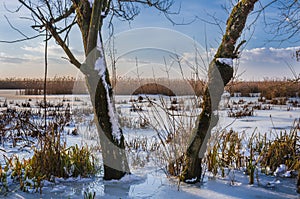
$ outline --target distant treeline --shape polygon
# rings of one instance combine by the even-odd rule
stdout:
[[[18,94],[25,95],[40,95],[44,93],[44,79],[40,78],[36,78],[32,79],[28,78],[8,78],[0,80],[0,89],[11,89],[20,90]],[[84,86],[80,86],[80,85],[84,85],[83,80],[79,80],[83,83],[78,84],[78,80],[77,80],[73,77],[53,77],[55,78],[51,78],[47,79],[46,93],[49,94],[70,94],[75,93],[77,94],[86,93],[86,90]],[[76,87],[73,86],[76,85]]]
[[[287,81],[283,80],[267,80],[263,81],[259,81],[235,82],[230,84],[225,88],[232,94],[230,95],[234,95],[234,93],[240,93],[241,96],[249,96],[250,93],[261,93],[261,96],[266,98],[269,99],[280,97],[300,97],[300,82]]]
[[[126,95],[147,93],[148,94],[180,95],[195,95],[193,94],[201,95],[204,83],[202,81],[175,79],[170,80],[165,78],[157,79],[150,78],[141,80],[130,78],[119,78],[116,84],[112,82],[114,89],[114,93],[118,95]],[[71,77],[55,77],[47,80],[47,88],[46,90],[47,94],[86,94],[87,90],[83,79],[78,79]],[[20,90],[18,94],[27,95],[39,95],[43,94],[44,83],[44,79],[12,78],[0,80],[0,89],[11,89]]]
[[[147,94],[153,94],[176,95],[203,95],[204,82],[200,80],[195,80],[191,79],[187,80],[182,79],[178,79],[156,78],[158,79],[150,78],[139,79],[133,78],[119,78],[114,88],[115,94],[121,95],[138,94],[146,93]]]
[[[139,79],[135,78],[121,78],[119,77],[116,83],[112,82],[115,94],[120,95],[143,94],[141,93],[150,94],[179,95],[202,95],[205,84],[205,81],[191,79],[187,80],[181,79],[174,79],[160,78],[156,79],[152,78]],[[225,88],[232,96],[236,93],[238,93],[242,96],[249,96],[250,93],[261,93],[261,96],[271,99],[277,97],[295,97],[300,96],[300,82],[294,82],[282,80],[266,80],[264,81],[250,81],[232,82]],[[47,80],[47,94],[86,94],[87,90],[83,79],[77,79],[73,77],[55,77]],[[43,94],[44,79],[29,79],[11,78],[9,79],[4,79],[0,80],[0,89],[13,89],[20,90],[19,94],[32,95]]]

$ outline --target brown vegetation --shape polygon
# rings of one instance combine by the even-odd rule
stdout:
[[[172,95],[170,96],[177,95],[177,96],[184,95],[195,95],[199,96],[203,94],[203,90],[205,83],[200,80],[189,79],[189,80],[180,79],[176,79],[158,78],[157,79],[151,78],[138,79],[134,78],[130,78],[119,78],[117,81],[116,87],[114,88],[115,94],[120,95],[142,94],[140,93],[149,94],[159,94]]]
[[[260,167],[261,173],[272,174],[287,177],[295,177],[299,171],[300,162],[299,145],[299,139],[297,127],[299,121],[295,121],[294,127],[288,132],[281,132],[275,135],[275,139],[267,139],[267,132],[262,134],[253,132],[249,139],[245,134],[236,132],[232,130],[229,131],[217,132],[210,140],[206,158],[208,166],[208,171],[212,172],[215,176],[221,173],[222,177],[226,177],[225,168],[231,170],[245,168],[245,174],[249,175],[249,184],[254,184],[254,174]],[[275,170],[284,163],[286,170],[279,174]],[[247,143],[246,152],[243,148],[242,143]],[[290,172],[290,176],[286,175]],[[258,183],[259,179],[257,179]]]
[[[45,92],[43,91],[44,85],[44,81],[42,78],[38,79],[39,78],[34,79],[24,78],[8,78],[0,80],[0,89],[20,89],[20,93],[18,94],[31,95],[41,95]],[[79,85],[84,85],[82,80],[77,80],[73,77],[53,77],[55,78],[48,79],[47,82],[47,94],[71,94],[75,92],[76,94],[85,93],[86,93],[86,90],[84,86]],[[76,90],[74,90],[74,86],[76,82]],[[77,83],[82,82],[82,84]]]
[[[249,93],[261,93],[261,96],[270,99],[278,97],[296,97],[297,93],[300,94],[300,82],[293,82],[285,80],[265,80],[263,81],[256,81],[240,82],[236,82],[229,84],[226,88],[230,93],[232,95],[235,93],[241,93],[241,96],[249,96]]]
[[[177,95],[195,95],[199,96],[203,95],[203,89],[205,85],[205,81],[190,79],[186,80],[182,79],[172,79],[160,78],[156,79],[150,78],[140,79],[125,77],[127,78],[119,78],[114,89],[115,94],[120,95],[143,94],[154,94]],[[261,93],[261,96],[270,99],[282,97],[295,97],[300,95],[300,82],[293,82],[286,80],[265,80],[263,81],[243,81],[230,83],[225,89],[229,91],[232,96],[236,93],[240,93],[242,97],[246,97],[250,96],[250,93]],[[73,77],[55,77],[47,80],[47,94],[83,94],[87,93],[84,80],[80,79],[79,80]],[[32,94],[36,95],[43,94],[43,79],[10,78],[0,80],[0,89],[21,89],[20,94],[30,95]]]
[[[16,155],[8,156],[8,154],[4,155],[5,164],[0,165],[0,194],[5,194],[10,191],[10,185],[6,182],[10,179],[17,183],[22,191],[42,191],[43,180],[55,182],[55,178],[84,177],[89,177],[94,175],[99,170],[96,167],[95,157],[91,154],[92,150],[86,146],[79,147],[78,145],[68,147],[62,137],[71,132],[64,130],[72,121],[69,102],[64,104],[60,102],[56,104],[47,103],[47,124],[46,128],[41,118],[45,118],[43,104],[38,101],[35,104],[30,101],[25,101],[23,104],[27,106],[20,107],[17,102],[10,101],[7,103],[5,99],[0,112],[0,141],[2,145],[18,149],[19,151],[24,150],[34,150],[33,156],[27,159],[21,159]],[[71,131],[72,135],[78,135],[76,128]]]
[[[169,96],[175,96],[175,93],[170,89],[165,86],[155,83],[149,83],[144,85],[143,85],[136,89],[133,93],[133,95],[144,94],[161,94]]]

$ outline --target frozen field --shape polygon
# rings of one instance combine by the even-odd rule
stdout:
[[[132,175],[126,176],[119,181],[103,181],[100,175],[92,179],[58,179],[56,184],[52,183],[46,183],[42,194],[34,193],[25,193],[19,190],[8,194],[6,198],[83,198],[84,191],[96,192],[96,198],[300,198],[295,189],[296,179],[270,176],[259,174],[260,183],[248,184],[248,177],[238,170],[228,172],[228,176],[224,178],[218,176],[214,177],[207,172],[202,184],[189,185],[182,183],[178,186],[178,181],[165,175],[164,170],[155,158],[154,154],[148,154],[149,160],[141,164],[134,164],[135,158],[145,156],[145,152],[136,150],[134,157],[130,157]],[[120,122],[123,127],[126,141],[129,142],[136,138],[146,138],[150,142],[155,142],[158,128],[169,132],[173,126],[184,124],[188,126],[193,124],[195,117],[201,110],[199,105],[202,100],[189,96],[175,97],[144,96],[140,98],[136,96],[115,96],[116,109],[120,117]],[[238,118],[228,117],[229,109],[226,103],[219,109],[219,122],[215,130],[231,129],[249,136],[254,132],[269,133],[270,137],[275,133],[284,132],[289,132],[295,121],[300,121],[300,108],[292,105],[267,105],[258,102],[258,98],[230,98],[227,103],[236,105],[231,107],[232,111],[238,110],[247,104],[251,108],[256,105],[261,105],[261,110],[253,109],[253,115]],[[80,132],[78,136],[67,135],[63,138],[67,141],[68,145],[81,144],[87,144],[93,146],[97,146],[97,136],[95,128],[91,123],[93,119],[89,97],[85,95],[67,96],[48,96],[47,99],[54,104],[61,103],[65,105],[70,104],[73,120],[65,130],[70,132],[76,128]],[[5,110],[4,103],[11,107],[19,109],[38,109],[36,103],[42,101],[43,96],[17,96],[14,91],[0,93],[0,100],[1,110]],[[8,143],[0,145],[0,154],[10,155],[17,154],[23,157],[29,157],[33,154],[29,148],[23,148],[13,147]],[[167,108],[175,122],[172,123],[163,108]],[[31,103],[31,108],[22,107],[22,103]],[[4,158],[0,157],[2,165]],[[162,108],[153,108],[157,105]],[[238,103],[243,99],[243,103]]]

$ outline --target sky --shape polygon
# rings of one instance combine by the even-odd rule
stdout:
[[[191,0],[185,1],[176,0],[172,10],[177,12],[180,8],[179,14],[171,15],[171,19],[180,25],[173,25],[162,13],[152,9],[142,7],[139,15],[131,22],[122,21],[115,18],[113,22],[114,28],[114,34],[113,38],[117,72],[118,77],[128,76],[133,77],[171,77],[176,78],[183,75],[188,78],[198,76],[205,78],[206,70],[208,64],[221,41],[229,10],[231,5],[230,0]],[[297,62],[293,56],[296,50],[300,48],[300,34],[296,35],[292,38],[279,42],[272,39],[274,35],[270,33],[275,26],[266,26],[265,20],[269,23],[278,18],[279,11],[273,5],[264,10],[263,14],[256,19],[256,13],[250,15],[248,21],[249,28],[247,27],[241,37],[248,41],[243,47],[239,58],[235,63],[236,77],[242,80],[253,80],[293,78],[293,72],[300,75],[300,62]],[[11,44],[5,43],[0,43],[0,78],[17,77],[23,78],[44,77],[44,53],[45,43],[42,37],[33,40]],[[18,0],[0,0],[0,41],[7,41],[17,40],[23,37],[19,32],[10,27],[6,18],[25,35],[30,36],[37,34],[29,27],[32,25],[30,21],[23,18],[31,15],[23,8],[17,13],[11,13],[5,9],[14,10],[18,7]],[[48,45],[48,73],[49,77],[58,76],[80,76],[80,72],[62,57],[66,57],[64,53],[54,41],[50,41]],[[77,58],[82,62],[85,61],[80,32],[77,27],[70,32],[70,47]],[[102,29],[103,38],[106,44],[106,59],[110,68],[110,61],[109,52],[112,48],[108,41],[109,35],[107,20]],[[269,1],[261,0],[260,5],[266,5]],[[259,9],[258,3],[255,10]],[[218,21],[218,25],[212,24]]]

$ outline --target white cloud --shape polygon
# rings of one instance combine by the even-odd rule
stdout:
[[[241,56],[239,60],[239,64],[237,73],[239,74],[243,73],[242,79],[249,80],[261,80],[265,77],[273,78],[277,77],[281,78],[286,77],[291,77],[292,73],[287,65],[290,64],[295,69],[296,73],[300,73],[300,63],[296,61],[293,55],[295,54],[296,50],[300,48],[296,46],[297,47],[277,48],[272,47],[268,48],[265,47],[249,49],[242,51]],[[184,60],[195,65],[195,52],[185,52],[182,56]],[[209,60],[211,60],[217,49],[211,48],[208,53]],[[207,57],[206,52],[202,52],[200,55],[206,63]],[[200,60],[200,56],[198,56],[198,60],[203,66],[202,60]]]
[[[1,52],[0,55],[0,61],[1,63],[12,64],[19,64],[24,63],[29,60],[25,59],[27,58],[21,57],[11,56],[6,54],[6,53]]]
[[[293,54],[294,54],[296,50],[300,48],[300,46],[298,47],[276,48],[271,47],[269,48],[264,48],[266,47],[260,48],[256,48],[248,50],[245,50],[242,52],[240,60],[242,64],[245,64],[249,62],[254,62],[267,63],[272,64],[270,63],[278,64],[283,63],[286,61],[293,59]]]
[[[254,80],[260,80],[266,77],[273,78],[277,77],[281,78],[286,77],[291,77],[292,73],[287,65],[289,64],[294,67],[296,72],[300,74],[300,63],[296,61],[293,56],[298,48],[300,50],[300,46],[298,47],[276,48],[272,47],[268,48],[262,47],[264,48],[256,48],[245,50],[242,52],[240,60],[239,72],[245,72],[243,75],[243,79]]]
[[[33,60],[44,60],[45,44],[46,43],[39,43],[38,45],[34,46],[26,46],[26,45],[20,48],[26,52],[23,56],[26,58]],[[61,61],[59,60],[63,57],[68,57],[59,45],[51,44],[49,45],[48,46],[48,58],[54,60]],[[74,56],[81,61],[85,60],[84,59],[84,52],[73,48],[70,48],[71,52],[73,52]]]
[[[35,55],[40,56],[44,54],[45,48],[45,43],[39,43],[38,45],[34,46],[24,46],[20,48],[30,53],[34,53]],[[48,45],[48,55],[51,56],[58,56],[60,57],[63,53],[63,52],[60,46],[56,45]],[[37,53],[39,54],[36,54]]]

